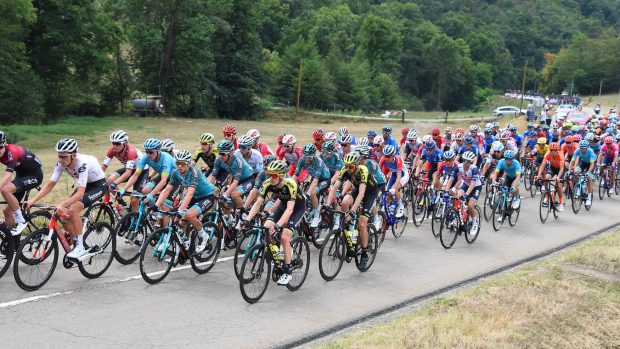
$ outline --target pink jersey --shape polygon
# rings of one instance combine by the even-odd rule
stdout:
[[[618,155],[619,150],[618,145],[614,144],[608,145],[610,144],[603,144],[603,145],[600,150],[600,154],[601,154],[606,158],[613,158]]]

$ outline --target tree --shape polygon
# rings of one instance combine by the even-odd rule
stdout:
[[[377,16],[373,14],[368,14],[364,20],[359,33],[360,45],[358,51],[358,55],[364,60],[368,61],[373,72],[380,73],[387,73],[397,78],[400,69],[399,62],[402,51],[402,40],[397,27],[394,23],[386,19]]]

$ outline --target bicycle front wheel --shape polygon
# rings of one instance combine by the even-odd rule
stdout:
[[[13,269],[15,279],[19,287],[27,291],[34,291],[46,284],[53,274],[58,261],[58,243],[55,233],[50,241],[47,240],[48,230],[45,228],[36,231],[23,240],[17,249],[15,261]]]
[[[600,178],[598,191],[599,195],[599,199],[602,200],[603,200],[608,191],[607,189],[607,185],[606,176],[604,175]]]
[[[272,263],[267,258],[267,252],[266,247],[262,244],[256,244],[248,250],[241,265],[239,283],[241,294],[245,301],[252,304],[257,302],[263,296],[267,289],[271,275]]]
[[[296,237],[290,242],[292,251],[291,267],[291,275],[292,277],[290,281],[286,286],[289,290],[294,291],[298,290],[303,284],[307,276],[310,264],[310,254],[308,242],[302,237]]]
[[[485,198],[484,207],[484,217],[487,222],[489,222],[493,217],[493,209],[496,203],[497,199],[497,194],[496,190],[492,189]]]
[[[319,252],[319,270],[321,275],[324,280],[329,281],[333,280],[338,274],[341,269],[346,256],[347,248],[344,235],[339,231],[332,231],[327,235]]]
[[[247,232],[247,238],[244,234],[239,240],[233,258],[233,264],[236,277],[239,279],[241,266],[247,251],[253,246],[258,243],[259,235],[259,231],[255,229],[251,229],[251,230]]]
[[[495,231],[499,231],[505,219],[505,214],[506,204],[503,196],[500,196],[493,210],[493,213],[492,224]]]
[[[151,232],[144,216],[138,221],[139,214],[135,212],[125,214],[115,227],[117,244],[114,256],[119,263],[126,265],[133,263],[139,256],[141,246],[145,239]]]
[[[368,238],[368,243],[367,247],[368,251],[368,260],[364,269],[360,267],[361,256],[361,252],[356,254],[355,260],[358,271],[365,272],[370,269],[375,260],[378,249],[378,234],[374,226],[367,226]],[[359,248],[361,249],[361,245]]]
[[[78,267],[83,276],[91,279],[97,278],[103,274],[110,266],[115,254],[116,246],[116,240],[114,230],[108,223],[102,222],[97,222],[90,227],[84,234],[83,239],[84,247],[92,256],[78,263]]]
[[[196,231],[192,229],[190,248],[191,253],[190,263],[194,271],[199,274],[204,274],[211,270],[217,262],[220,253],[221,243],[219,236],[221,236],[219,232],[216,224],[208,222],[209,223],[203,223],[203,229],[206,233],[205,242]],[[201,243],[206,243],[205,248],[200,252],[196,252],[196,247],[201,245]]]
[[[163,227],[156,230],[147,237],[141,248],[140,255],[140,271],[143,278],[148,284],[155,284],[163,280],[169,273],[173,265],[175,256],[178,248],[168,227]],[[165,241],[168,237],[168,242]]]
[[[472,244],[477,238],[479,234],[481,226],[481,211],[478,205],[475,206],[476,214],[476,218],[478,225],[477,224],[477,229],[474,231],[471,230],[471,226],[465,234],[465,239],[467,243]]]
[[[423,222],[426,216],[427,200],[428,199],[425,193],[421,193],[420,195],[415,196],[414,202],[412,204],[413,220],[414,226],[420,226]]]
[[[439,236],[441,245],[446,249],[450,249],[455,242],[458,235],[458,231],[460,227],[459,221],[460,219],[458,212],[454,208],[449,208],[445,213],[440,225]]]
[[[539,203],[539,216],[542,223],[544,224],[547,220],[549,216],[552,204],[550,200],[551,195],[550,195],[549,191],[545,191],[541,196]]]
[[[12,235],[10,231],[3,223],[0,227],[0,277],[2,277],[10,267],[14,256],[15,250],[15,239]]]

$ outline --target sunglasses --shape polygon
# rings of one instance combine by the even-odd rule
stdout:
[[[176,164],[178,166],[185,166],[189,164],[186,162],[181,162],[177,161]]]
[[[347,165],[347,168],[350,170],[354,170],[356,167],[356,165],[354,164],[351,164]]]
[[[416,143],[416,142],[415,138],[414,140],[408,140],[409,143]]]
[[[289,149],[293,149],[293,146],[291,145],[286,145],[285,148],[291,150]]]
[[[219,155],[220,157],[224,157],[229,154],[227,153],[220,153]]]
[[[0,145],[0,149],[1,149],[5,148],[5,144],[1,144],[3,145]]]
[[[455,160],[451,158],[452,159],[445,159],[445,162],[452,162]]]
[[[151,155],[156,153],[156,150],[148,150],[144,151],[147,152],[145,153]]]
[[[115,146],[119,146],[123,144],[124,143],[118,142],[112,142],[112,145]]]
[[[341,143],[341,146],[344,147],[350,146],[350,144],[345,143]]]
[[[279,174],[275,173],[271,173],[270,175],[269,173],[269,177],[272,179],[277,179],[281,176]]]
[[[239,145],[239,149],[242,150],[249,150],[250,148],[249,146],[241,145]]]
[[[58,158],[61,159],[66,159],[70,157],[70,155],[58,155]]]
[[[225,138],[226,137],[230,137],[235,135],[235,133],[224,133]]]

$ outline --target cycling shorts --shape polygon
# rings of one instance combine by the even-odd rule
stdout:
[[[560,168],[557,168],[553,167],[549,164],[547,164],[546,168],[546,172],[552,176],[555,176],[559,174]]]
[[[148,168],[147,168],[140,173],[136,182],[133,186],[133,191],[138,192],[142,192],[143,189],[146,185],[149,179],[149,172]],[[117,170],[114,172],[120,177],[126,170],[126,168],[121,168]],[[132,171],[132,176],[135,171],[136,170]]]
[[[361,215],[370,218],[372,209],[375,204],[377,198],[380,193],[379,189],[376,185],[371,187],[367,186],[361,206],[362,207],[362,211]],[[358,188],[353,188],[351,194],[355,201],[355,199],[358,193]]]
[[[408,183],[409,179],[409,175],[408,171],[401,171],[401,177],[400,181],[401,187],[403,187]],[[396,173],[392,173],[388,182],[387,185],[388,191],[393,186],[395,182],[397,177]]]
[[[107,183],[105,178],[104,178],[94,182],[87,183],[83,197],[79,201],[83,203],[85,209],[86,208],[90,207],[93,203],[98,201],[104,196],[108,189]],[[77,190],[77,189],[70,195],[72,196]]]
[[[321,195],[326,192],[326,191],[329,187],[331,183],[330,179],[325,179],[327,180],[319,181],[317,184],[314,190],[315,194],[316,192],[317,197]]]
[[[294,232],[297,230],[295,228],[299,222],[304,215],[306,208],[306,204],[305,199],[299,199],[295,201],[295,205],[292,213],[287,222],[283,227],[289,229]],[[287,206],[287,202],[281,202],[278,206],[270,215],[268,219],[269,220],[277,223],[285,212]]]
[[[254,178],[255,177],[251,176],[239,182],[236,189],[243,195],[247,194],[245,193],[249,193],[254,186]]]
[[[202,198],[192,198],[188,206],[195,209],[199,212],[199,214],[206,212],[213,206],[214,202],[214,195],[212,194],[213,195],[209,195]]]
[[[482,185],[479,185],[475,187],[474,188],[470,194],[466,197],[468,201],[471,200],[478,201],[479,196],[482,188]],[[460,188],[465,194],[469,188],[469,185],[462,183]]]
[[[615,165],[613,162],[614,158],[615,157],[603,157],[603,159],[602,164],[606,166],[610,166]]]
[[[43,177],[43,173],[41,167],[40,167],[28,174],[23,176],[17,173],[16,176],[11,182],[16,188],[14,195],[19,202],[24,198],[26,192],[37,187],[42,184]]]

